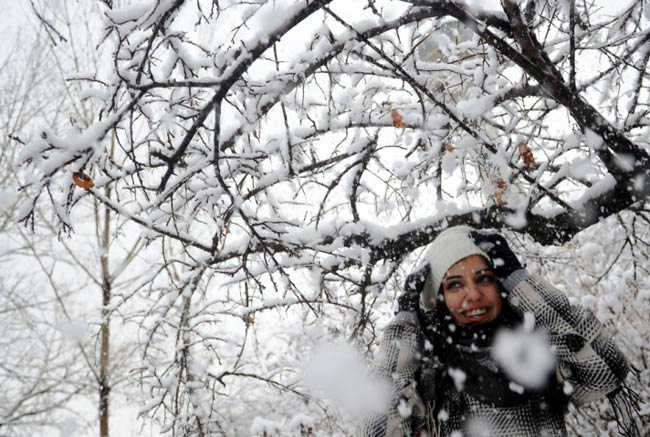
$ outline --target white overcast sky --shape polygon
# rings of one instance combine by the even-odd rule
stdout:
[[[16,48],[15,44],[17,36],[21,35],[20,43],[24,44],[28,43],[33,33],[33,28],[26,15],[30,8],[29,0],[0,0],[0,64],[6,57],[10,51]]]

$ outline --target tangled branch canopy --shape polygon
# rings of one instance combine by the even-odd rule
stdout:
[[[267,273],[274,287],[291,290],[296,301],[308,306],[316,302],[297,287],[292,271],[314,271],[325,290],[329,281],[347,281],[358,296],[359,330],[365,326],[370,287],[381,289],[405,255],[430,242],[442,227],[465,222],[481,228],[512,228],[543,244],[560,244],[606,217],[625,210],[644,209],[650,191],[648,66],[650,41],[644,2],[632,2],[627,10],[611,15],[600,2],[534,1],[502,0],[484,8],[460,0],[356,1],[308,0],[243,1],[235,0],[152,0],[122,8],[103,2],[103,35],[97,53],[105,59],[100,70],[68,78],[86,85],[83,97],[96,101],[95,119],[62,133],[45,126],[23,147],[22,157],[36,173],[25,188],[30,195],[20,214],[29,224],[39,203],[51,203],[62,227],[73,227],[72,210],[83,198],[93,198],[142,227],[146,238],[173,240],[183,247],[188,274],[179,278],[179,295],[187,297],[211,271],[264,289],[260,276]],[[247,296],[238,315],[246,317],[265,306],[254,306]],[[238,373],[232,369],[212,377],[219,382]]]

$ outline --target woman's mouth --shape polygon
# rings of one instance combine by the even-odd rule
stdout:
[[[470,319],[480,319],[484,317],[488,313],[488,309],[486,308],[478,308],[476,309],[475,309],[464,311],[463,315],[467,318]]]

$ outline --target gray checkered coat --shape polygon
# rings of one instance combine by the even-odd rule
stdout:
[[[387,414],[369,419],[363,426],[360,434],[366,437],[398,437],[414,435],[417,430],[412,428],[414,423],[423,424],[427,431],[417,435],[448,436],[454,430],[463,429],[463,437],[478,436],[489,430],[488,435],[492,437],[531,436],[566,436],[563,409],[540,409],[540,399],[532,398],[516,406],[497,407],[482,402],[463,392],[454,395],[464,397],[465,413],[470,420],[465,421],[460,417],[432,417],[436,400],[432,398],[433,371],[430,364],[423,364],[423,357],[427,356],[424,337],[416,315],[402,310],[385,330],[376,367],[377,373],[391,382],[394,392],[392,404]],[[603,334],[601,325],[590,311],[578,306],[571,306],[564,294],[545,282],[522,269],[513,273],[503,284],[508,292],[507,301],[516,311],[534,313],[536,325],[546,328],[550,334],[549,341],[555,349],[558,362],[557,374],[560,380],[573,388],[568,399],[577,406],[616,392],[623,382],[628,372],[626,360],[610,339]],[[619,417],[619,421],[628,421],[630,436],[638,433],[629,417]],[[615,394],[611,398],[615,404]]]

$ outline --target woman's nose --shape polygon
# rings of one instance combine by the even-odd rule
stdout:
[[[480,291],[478,286],[472,282],[471,282],[466,285],[466,289],[467,291],[465,296],[465,300],[468,301],[474,301],[478,300],[482,297],[482,293]]]

